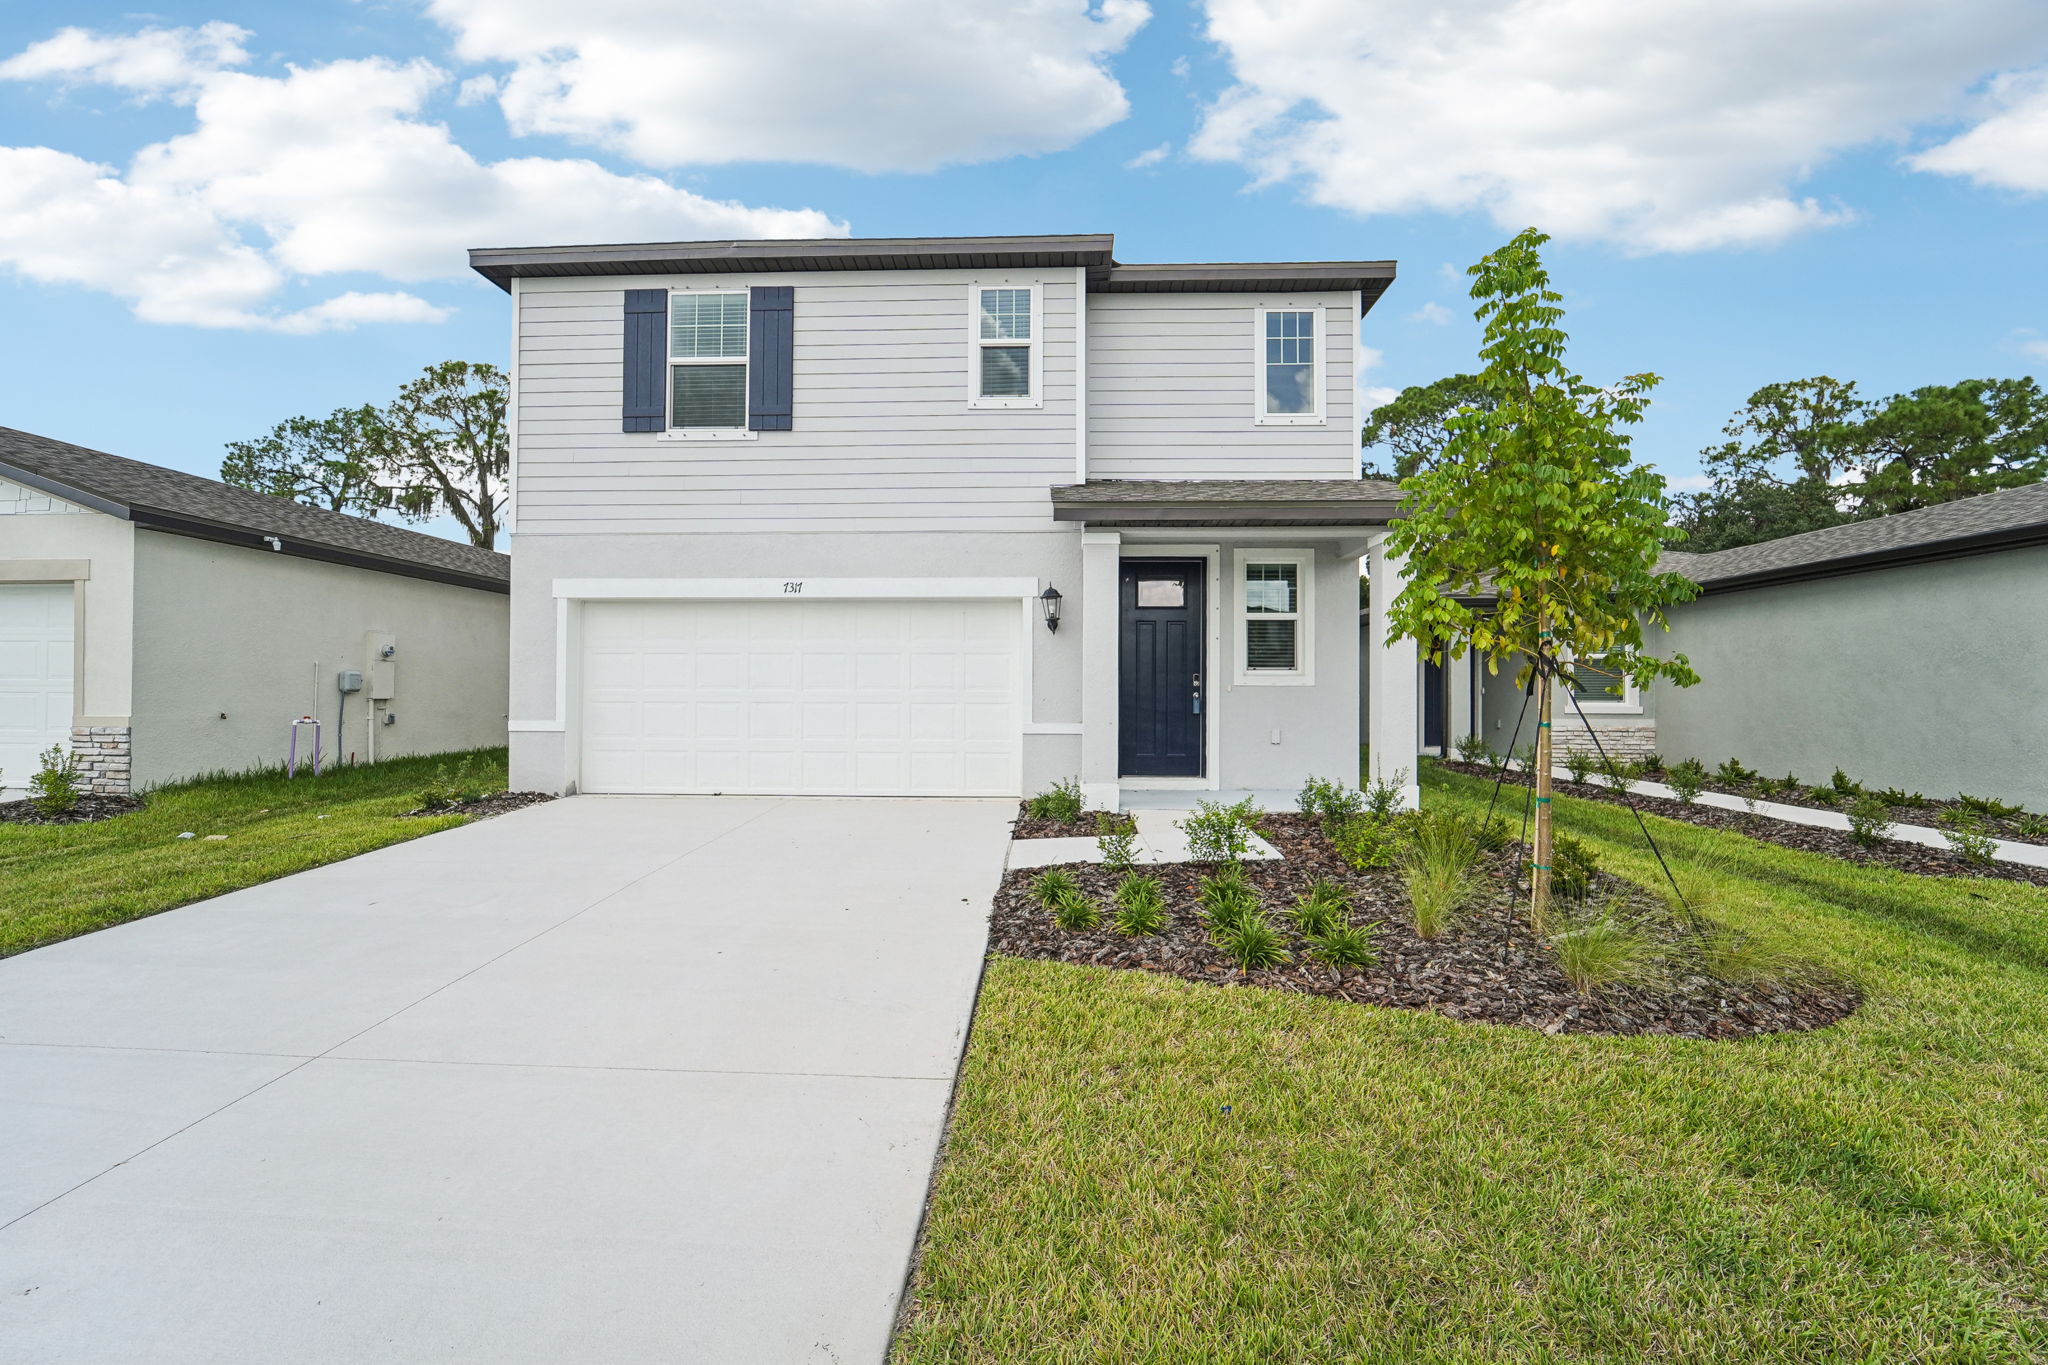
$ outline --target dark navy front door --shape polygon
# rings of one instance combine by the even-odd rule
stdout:
[[[1206,702],[1204,601],[1205,563],[1200,560],[1125,560],[1121,567],[1119,664],[1120,774],[1130,776],[1202,776]]]
[[[1422,747],[1443,751],[1444,734],[1445,674],[1441,661],[1425,658],[1422,667]]]

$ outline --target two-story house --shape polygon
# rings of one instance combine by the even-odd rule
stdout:
[[[1291,794],[1307,775],[1355,775],[1359,738],[1358,571],[1398,492],[1360,477],[1354,367],[1360,321],[1395,276],[1392,262],[1155,265],[1118,264],[1108,234],[1001,238],[703,242],[474,250],[471,265],[513,296],[512,779],[516,787],[599,793],[745,793],[1016,796],[1077,775],[1092,806],[1181,803],[1213,793]],[[1371,713],[1390,770],[1415,764],[1415,659],[1393,647]]]

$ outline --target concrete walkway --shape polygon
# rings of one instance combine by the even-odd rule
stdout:
[[[1013,802],[578,798],[520,811],[0,962],[0,1357],[43,1365],[196,1362],[880,1362],[887,1344],[970,1011]]]

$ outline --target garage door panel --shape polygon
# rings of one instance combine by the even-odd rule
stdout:
[[[1018,608],[1007,602],[769,600],[757,602],[592,603],[585,612],[584,790],[860,794],[1014,794],[1018,788]]]
[[[19,786],[38,765],[38,756],[52,745],[68,745],[73,714],[73,591],[70,585],[0,584],[0,771]]]

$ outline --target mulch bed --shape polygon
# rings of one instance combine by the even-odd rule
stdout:
[[[485,819],[556,799],[552,794],[530,791],[505,791],[484,796],[475,800],[432,809],[421,808],[403,813],[400,818],[417,818],[458,814],[477,819]]]
[[[143,800],[133,796],[83,795],[72,810],[60,815],[45,815],[38,810],[32,800],[24,799],[0,804],[0,822],[27,825],[63,825],[94,822],[133,813],[144,808]]]
[[[1020,801],[1013,827],[1013,839],[1031,839],[1073,837],[1095,838],[1098,833],[1093,812],[1087,813],[1078,821],[1065,822],[1029,816],[1027,803]]]
[[[1556,793],[1623,806],[1632,803],[1644,812],[1700,826],[1739,833],[1758,840],[1798,850],[1824,854],[1860,864],[1881,866],[1918,875],[2002,879],[2048,886],[2048,869],[2001,861],[1975,864],[1949,849],[1896,840],[1885,840],[1870,848],[1857,843],[1844,831],[1796,824],[1765,815],[1683,803],[1642,793],[1627,796],[1607,786],[1554,780]],[[1492,767],[1449,761],[1443,767],[1493,782],[1500,775]],[[1503,796],[1503,811],[1511,821],[1519,819],[1523,799]],[[1512,789],[1528,786],[1527,775],[1509,770],[1505,784]]]
[[[1285,854],[1284,860],[1247,864],[1247,879],[1261,894],[1270,919],[1288,938],[1293,961],[1279,968],[1246,972],[1236,967],[1211,942],[1194,901],[1199,881],[1211,868],[1197,864],[1165,864],[1142,869],[1160,879],[1169,907],[1169,926],[1159,936],[1125,937],[1108,924],[1081,932],[1061,930],[1028,892],[1038,869],[1017,869],[1004,876],[991,916],[991,950],[1016,957],[1165,973],[1198,982],[1259,987],[1326,996],[1362,1004],[1432,1011],[1454,1019],[1519,1025],[1547,1033],[1650,1034],[1716,1039],[1819,1028],[1838,1022],[1861,1003],[1854,988],[1842,983],[1732,985],[1688,976],[1656,988],[1615,986],[1590,997],[1575,992],[1511,905],[1527,910],[1527,894],[1519,879],[1525,851],[1517,846],[1490,856],[1483,869],[1488,889],[1454,926],[1433,941],[1419,938],[1408,925],[1406,896],[1398,876],[1387,870],[1354,873],[1334,854],[1312,818],[1280,813],[1261,818],[1258,831]],[[1369,967],[1340,969],[1313,962],[1280,909],[1322,876],[1341,881],[1354,901],[1353,924],[1376,926],[1380,960]],[[1083,891],[1106,905],[1117,878],[1097,864],[1069,865]],[[1649,893],[1602,874],[1602,894],[1630,895],[1652,904]]]

